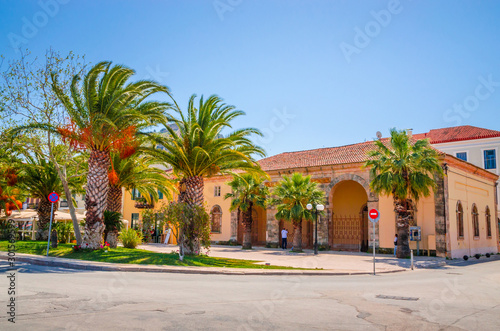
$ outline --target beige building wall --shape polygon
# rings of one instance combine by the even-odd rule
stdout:
[[[231,199],[224,199],[224,197],[227,193],[231,193],[231,188],[227,183],[232,179],[228,177],[216,177],[205,179],[204,188],[204,194],[206,209],[210,216],[213,207],[217,205],[221,207],[222,213],[222,218],[221,233],[211,233],[211,241],[229,241],[231,238],[231,212],[229,211],[231,203]],[[220,187],[220,195],[216,197],[215,187]]]
[[[452,258],[459,258],[465,255],[472,256],[476,254],[494,253],[498,253],[498,225],[495,219],[495,206],[494,187],[493,183],[480,176],[475,175],[455,167],[448,168],[448,180],[449,194],[448,198],[449,212],[449,227],[451,255]],[[464,230],[464,237],[459,239],[458,234],[457,205],[460,200],[463,208]],[[472,212],[473,204],[476,204],[479,215],[479,237],[474,237],[472,219]],[[486,219],[486,209],[487,205],[490,209],[491,217],[492,236],[487,238]]]
[[[424,250],[435,250],[435,210],[434,195],[433,191],[429,197],[422,197],[417,203],[417,208],[414,214],[415,226],[419,226],[421,229],[421,240],[419,244],[419,249]],[[393,248],[395,235],[397,233],[396,222],[396,218],[392,196],[379,196],[379,211],[381,215],[379,235],[381,248]],[[410,248],[417,249],[417,241],[410,241]]]

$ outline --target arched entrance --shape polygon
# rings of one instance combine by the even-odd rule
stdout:
[[[337,183],[332,189],[330,201],[332,208],[332,217],[329,229],[329,243],[331,248],[335,250],[343,250],[362,251],[368,249],[368,230],[367,205],[368,197],[365,189],[359,182],[352,180],[344,180]]]

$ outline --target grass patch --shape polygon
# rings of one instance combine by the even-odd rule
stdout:
[[[82,260],[113,263],[136,264],[159,265],[186,266],[213,267],[241,268],[262,269],[293,269],[306,270],[302,268],[298,268],[279,266],[270,266],[255,264],[261,261],[233,259],[205,256],[207,255],[191,256],[185,256],[181,263],[177,253],[159,253],[138,249],[131,249],[120,247],[113,249],[109,249],[107,253],[103,250],[88,252],[79,251],[74,252],[72,248],[72,244],[59,244],[57,248],[51,248],[48,256]],[[42,255],[46,254],[47,243],[39,241],[18,241],[16,244],[16,252],[25,254]],[[0,241],[0,251],[8,251],[8,241]]]

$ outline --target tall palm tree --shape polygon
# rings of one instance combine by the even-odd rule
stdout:
[[[390,132],[391,137],[387,144],[379,140],[374,141],[376,148],[368,153],[369,159],[364,166],[370,168],[371,183],[370,187],[374,193],[392,195],[394,200],[394,205],[397,218],[396,224],[398,233],[397,255],[400,259],[410,256],[410,250],[408,241],[409,231],[409,224],[413,217],[412,205],[418,201],[421,196],[429,196],[431,191],[435,186],[434,175],[443,173],[437,151],[430,147],[427,139],[414,141],[410,139],[405,131],[399,131],[393,128]]]
[[[135,72],[131,69],[118,65],[111,67],[111,62],[102,62],[95,65],[85,76],[81,84],[79,75],[75,75],[72,81],[70,89],[70,95],[66,95],[57,80],[57,76],[52,75],[52,87],[55,93],[65,108],[71,121],[66,126],[57,128],[49,124],[37,124],[29,125],[15,129],[14,134],[30,129],[43,129],[58,134],[80,148],[90,151],[86,191],[86,216],[85,233],[81,243],[91,249],[98,249],[102,242],[102,236],[104,228],[103,213],[106,208],[109,181],[108,176],[108,170],[110,166],[110,151],[119,152],[122,158],[126,158],[135,152],[137,145],[135,139],[142,129],[156,123],[163,121],[166,109],[170,108],[170,104],[143,100],[157,92],[168,92],[168,88],[151,81],[128,82],[130,78]]]
[[[306,206],[310,203],[315,205],[324,203],[324,198],[325,194],[322,190],[318,188],[317,183],[311,181],[311,176],[303,176],[301,173],[295,173],[290,177],[284,176],[272,192],[275,198],[271,199],[269,203],[277,205],[277,210],[276,217],[278,220],[291,221],[294,227],[293,244],[293,251],[302,252],[302,221],[307,220],[311,221],[315,219],[312,211],[308,210]]]
[[[53,164],[38,156],[34,158],[27,156],[27,162],[22,167],[22,187],[29,193],[32,198],[38,198],[40,201],[37,210],[38,217],[36,239],[39,240],[47,240],[48,236],[48,225],[50,221],[52,204],[48,199],[49,194],[53,192],[60,194],[64,191],[62,184],[55,167]],[[53,214],[57,209],[57,204],[53,210]]]
[[[176,103],[174,109],[178,117],[168,115],[167,119],[172,125],[166,125],[167,134],[157,135],[156,142],[163,147],[150,152],[172,168],[174,173],[180,179],[178,200],[189,205],[203,206],[203,200],[204,178],[219,174],[233,174],[233,170],[242,170],[250,172],[260,172],[260,167],[253,157],[256,155],[265,156],[263,149],[255,145],[248,137],[252,134],[262,135],[259,130],[252,128],[246,128],[232,131],[223,136],[221,131],[231,128],[232,121],[238,117],[243,116],[244,112],[236,110],[234,106],[225,105],[218,96],[211,96],[205,101],[202,96],[195,106],[195,94],[190,98],[186,113],[183,113]],[[184,243],[180,244],[186,248],[186,253],[192,253]]]
[[[107,210],[121,213],[122,205],[122,188],[130,191],[135,188],[147,199],[157,201],[159,197],[158,192],[162,192],[166,197],[170,197],[172,192],[175,188],[170,179],[165,176],[165,171],[155,166],[155,161],[152,157],[142,156],[137,152],[126,159],[122,159],[118,153],[111,153],[111,170],[108,175],[109,179],[109,187],[107,199]]]
[[[264,184],[265,177],[245,173],[247,174],[236,175],[229,184],[232,190],[232,192],[225,195],[225,199],[232,198],[230,211],[237,210],[242,212],[242,221],[245,230],[243,238],[243,249],[252,249],[251,235],[253,218],[252,220],[252,212],[254,207],[266,208],[266,200],[269,194],[269,190]]]

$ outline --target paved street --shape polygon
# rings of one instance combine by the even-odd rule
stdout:
[[[89,272],[20,264],[16,280],[18,292],[15,325],[9,324],[5,311],[0,318],[0,330],[87,330],[91,329],[108,330],[212,330],[221,329],[244,330],[402,330],[497,330],[500,323],[500,260],[461,266],[448,266],[437,269],[423,269],[392,274],[351,276],[254,276],[232,275],[194,275],[134,272]],[[2,277],[2,297],[7,298],[8,279]],[[6,271],[6,264],[2,260],[0,270]]]

